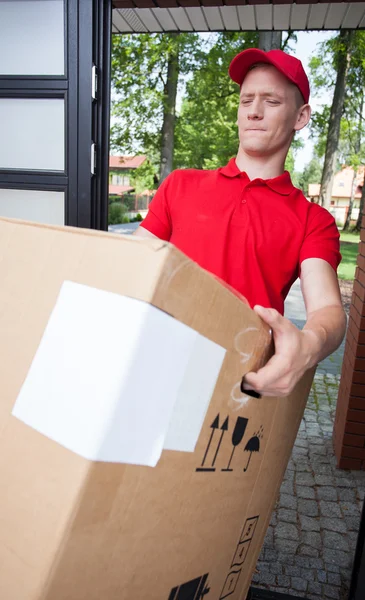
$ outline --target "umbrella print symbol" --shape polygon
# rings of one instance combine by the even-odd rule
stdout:
[[[246,467],[243,469],[245,473],[246,472],[248,468],[251,458],[253,452],[259,452],[260,448],[260,440],[262,439],[263,435],[263,427],[261,426],[258,432],[255,433],[254,436],[249,439],[244,449],[244,451],[246,451],[250,453]]]

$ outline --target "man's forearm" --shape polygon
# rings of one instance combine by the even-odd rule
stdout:
[[[307,321],[303,329],[306,339],[307,349],[309,360],[308,368],[314,366],[337,349],[342,342],[346,329],[346,316],[343,308],[338,305],[324,307],[317,310],[308,315]]]

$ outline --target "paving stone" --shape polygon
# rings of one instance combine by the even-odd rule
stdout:
[[[319,445],[323,444],[323,441],[322,436],[308,436],[308,442],[310,446]]]
[[[315,481],[313,476],[311,473],[303,472],[298,472],[295,477],[296,483],[298,485],[309,486],[313,486],[315,485]]]
[[[279,499],[279,504],[278,504],[280,508],[288,508],[293,510],[297,510],[297,499],[293,496],[288,494],[282,493],[281,492]]]
[[[310,562],[310,567],[316,569],[324,569],[324,562],[322,558],[312,558],[308,561]]]
[[[302,599],[303,595],[303,592],[301,591],[299,591],[293,588],[290,588],[287,590],[286,591],[288,595],[298,597]]]
[[[324,547],[344,551],[346,552],[350,550],[349,545],[344,535],[336,532],[324,531],[323,537],[323,541]]]
[[[315,473],[314,478],[317,485],[322,486],[320,485],[327,486],[334,486],[335,484],[335,478],[330,474],[319,474]]]
[[[252,582],[256,584],[261,583],[261,580],[260,573],[256,572],[254,572],[252,578]]]
[[[299,513],[306,516],[310,516],[314,517],[318,516],[319,511],[318,510],[318,506],[316,501],[312,500],[303,499],[299,499],[298,502],[298,507]]]
[[[291,581],[290,577],[289,577],[285,575],[278,575],[277,577],[277,581],[278,585],[285,588],[290,586]]]
[[[327,576],[328,584],[334,585],[341,586],[341,578],[339,574],[335,573],[328,573]]]
[[[287,540],[292,540],[296,541],[299,540],[299,535],[297,527],[294,524],[282,522],[279,521],[275,529],[275,537],[279,538],[283,538]]]
[[[298,436],[296,439],[294,448],[295,447],[299,447],[303,448],[308,449],[308,443],[307,439]]]
[[[302,556],[298,555],[296,556],[295,557],[295,564],[301,568],[311,568],[311,561],[316,559],[312,557]]]
[[[279,575],[283,573],[283,566],[282,564],[278,562],[275,562],[270,564],[270,572],[276,575]]]
[[[342,518],[337,518],[321,517],[320,520],[320,524],[322,529],[323,529],[340,533],[346,533],[347,529],[346,523],[344,519]]]
[[[350,548],[351,549],[352,548],[354,552],[356,547],[358,536],[358,532],[352,531],[347,531],[346,535],[349,542]]]
[[[277,523],[277,515],[276,511],[274,511],[271,516],[270,522],[270,526],[271,525],[275,527]]]
[[[323,585],[323,589],[324,595],[326,598],[330,598],[336,600],[340,600],[340,588],[328,585]]]
[[[276,550],[269,548],[265,548],[264,554],[266,562],[267,561],[278,561],[280,562],[278,557],[278,553]]]
[[[275,575],[271,573],[267,572],[260,572],[259,575],[259,582],[262,584],[271,585],[275,584]]]
[[[334,549],[324,548],[323,551],[323,557],[326,562],[331,563],[344,568],[349,568],[351,564],[353,558],[349,553]]]
[[[270,563],[262,561],[259,561],[257,564],[257,569],[260,573],[269,572],[270,572]]]
[[[305,412],[304,418],[307,425],[310,422],[316,423],[317,421],[317,414],[313,411],[311,411],[307,409]]]
[[[289,566],[284,566],[284,573],[289,576],[294,577],[300,577],[301,575],[301,567],[297,566],[287,565]]]
[[[283,482],[280,489],[280,493],[291,495],[295,494],[294,493],[294,488],[293,481],[283,481]]]
[[[294,481],[295,475],[295,471],[293,470],[287,470],[285,473],[284,477],[284,481]]]
[[[285,552],[278,552],[277,557],[278,562],[280,562],[284,567],[284,571],[286,567],[292,566],[294,565],[295,557],[293,554],[289,554]]]
[[[322,570],[318,570],[317,573],[317,581],[320,583],[327,583],[327,575],[326,571]]]
[[[297,524],[297,511],[283,508],[278,509],[278,518],[279,522],[284,522]]]
[[[302,472],[306,472],[310,473],[312,469],[308,461],[298,461],[296,465],[296,473]]]
[[[331,564],[326,564],[325,569],[328,572],[340,574],[340,568],[338,566]]]
[[[314,532],[306,532],[301,535],[301,541],[303,541],[303,543],[316,549],[320,549],[322,545],[322,541],[320,533]]]
[[[291,553],[294,555],[296,554],[299,545],[299,541],[289,540],[284,538],[280,538],[276,537],[275,540],[275,548],[280,551]]]
[[[338,489],[338,496],[340,501],[343,502],[355,502],[356,500],[356,491],[353,489],[346,488],[342,489]]]
[[[296,493],[298,497],[298,498],[311,499],[315,500],[315,492],[313,488],[308,486],[297,485],[296,488]]]
[[[319,596],[323,595],[322,594],[322,584],[317,582],[313,582],[313,581],[308,583],[308,592],[311,594],[316,594]]]
[[[341,502],[340,501],[340,506],[342,510],[344,515],[354,516],[356,517],[357,516],[361,513],[359,505],[357,503]]]
[[[309,449],[309,453],[310,457],[319,456],[326,456],[327,458],[327,452],[326,448],[322,445],[314,445],[316,446],[311,446]]]
[[[315,578],[315,572],[313,569],[307,568],[301,568],[301,577],[307,580],[308,581],[313,581]]]
[[[306,591],[308,586],[308,582],[304,579],[301,577],[292,577],[291,580],[292,589],[304,592]]]
[[[323,458],[319,456],[317,462],[313,461],[311,462],[312,468],[314,472],[318,475],[322,475],[329,476],[332,474],[331,466],[330,465],[323,462]],[[327,483],[326,483],[325,485],[331,485]]]
[[[266,547],[273,547],[274,539],[274,530],[272,526],[269,526],[266,533],[265,537],[264,544]]]
[[[312,557],[316,558],[319,557],[319,550],[307,545],[304,544],[300,546],[299,550],[299,554],[303,556]]]
[[[353,488],[354,487],[354,483],[351,479],[339,477],[337,473],[336,475],[335,482],[336,482],[336,486],[341,487]]]
[[[294,446],[292,452],[292,456],[295,460],[295,458],[299,458],[303,456],[306,457],[308,456],[308,449]]]
[[[338,498],[337,489],[331,486],[319,486],[317,489],[317,495],[320,500],[330,501],[337,502]]]
[[[321,499],[319,503],[320,507],[321,515],[325,517],[336,517],[340,518],[342,516],[340,508],[337,503],[333,502],[329,502],[322,500]]]
[[[320,523],[318,519],[312,517],[308,517],[304,515],[299,515],[300,522],[301,528],[304,531],[315,531],[319,532],[320,530]]]
[[[357,531],[359,530],[360,520],[360,516],[356,517],[344,515],[344,520],[349,531]]]

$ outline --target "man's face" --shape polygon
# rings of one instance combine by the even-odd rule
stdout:
[[[238,120],[240,147],[248,155],[261,157],[265,156],[269,157],[281,150],[287,150],[290,145],[294,130],[303,128],[297,124],[300,110],[297,88],[292,84],[274,67],[270,65],[259,65],[248,72],[241,87],[240,94],[240,102],[238,112]]]

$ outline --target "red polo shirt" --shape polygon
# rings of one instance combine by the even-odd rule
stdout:
[[[152,201],[142,226],[160,238],[169,241],[202,267],[220,278],[246,297],[251,306],[257,304],[274,308],[283,314],[285,298],[291,286],[300,273],[300,265],[303,260],[310,258],[324,259],[336,270],[341,258],[339,251],[339,234],[334,219],[326,209],[307,201],[302,192],[293,186],[288,172],[269,180],[255,179],[251,181],[245,172],[240,172],[233,157],[225,167],[214,170],[176,170],[163,182]]]

